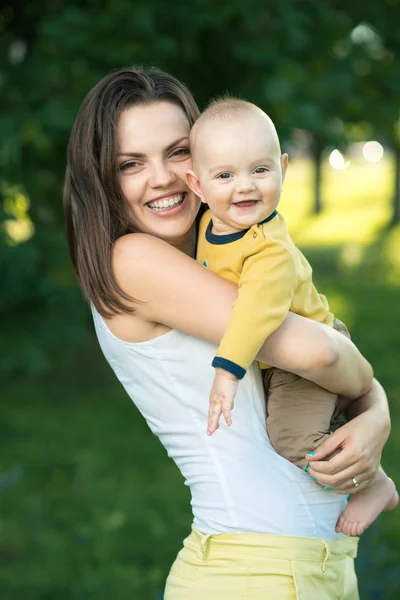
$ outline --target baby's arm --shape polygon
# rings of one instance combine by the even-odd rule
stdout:
[[[242,271],[239,282],[238,297],[233,307],[225,333],[212,364],[216,370],[213,385],[211,390],[207,432],[210,436],[218,427],[219,419],[223,412],[227,425],[232,423],[231,412],[239,381],[255,358],[265,340],[281,325],[289,311],[297,280],[293,259],[287,249],[280,244],[264,240],[262,244],[258,244],[244,258]]]
[[[256,357],[265,340],[280,326],[288,314],[297,283],[297,277],[293,259],[290,253],[282,244],[266,239],[262,245],[258,245],[244,257],[238,288],[238,296],[233,306],[225,332],[213,362],[213,366],[227,370],[240,379],[244,377],[246,371]]]

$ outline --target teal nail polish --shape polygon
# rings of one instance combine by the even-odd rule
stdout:
[[[310,463],[308,463],[304,470],[306,471],[304,472],[307,472],[312,480],[317,481],[317,479],[311,475],[309,471],[310,465]]]
[[[314,451],[310,451],[312,452],[307,453],[307,456],[314,456],[316,452]]]
[[[325,487],[325,490],[328,491],[333,491],[331,487]]]

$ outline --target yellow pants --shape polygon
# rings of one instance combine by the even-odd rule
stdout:
[[[356,575],[354,569],[354,559],[357,553],[358,538],[345,537],[341,540],[328,542],[318,539],[260,534],[231,534],[203,535],[192,526],[192,530],[172,567],[166,583],[165,600],[359,600]]]

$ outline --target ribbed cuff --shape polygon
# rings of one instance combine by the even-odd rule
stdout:
[[[246,373],[246,370],[235,363],[227,359],[220,357],[215,357],[212,362],[212,366],[215,368],[221,368],[235,375],[238,379],[242,379]]]

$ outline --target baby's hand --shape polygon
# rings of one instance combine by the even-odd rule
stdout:
[[[222,412],[229,427],[232,423],[231,412],[234,406],[234,400],[238,386],[238,378],[229,372],[216,367],[214,379],[210,394],[210,403],[208,417],[208,423],[207,434],[212,435],[219,427],[219,419]]]

